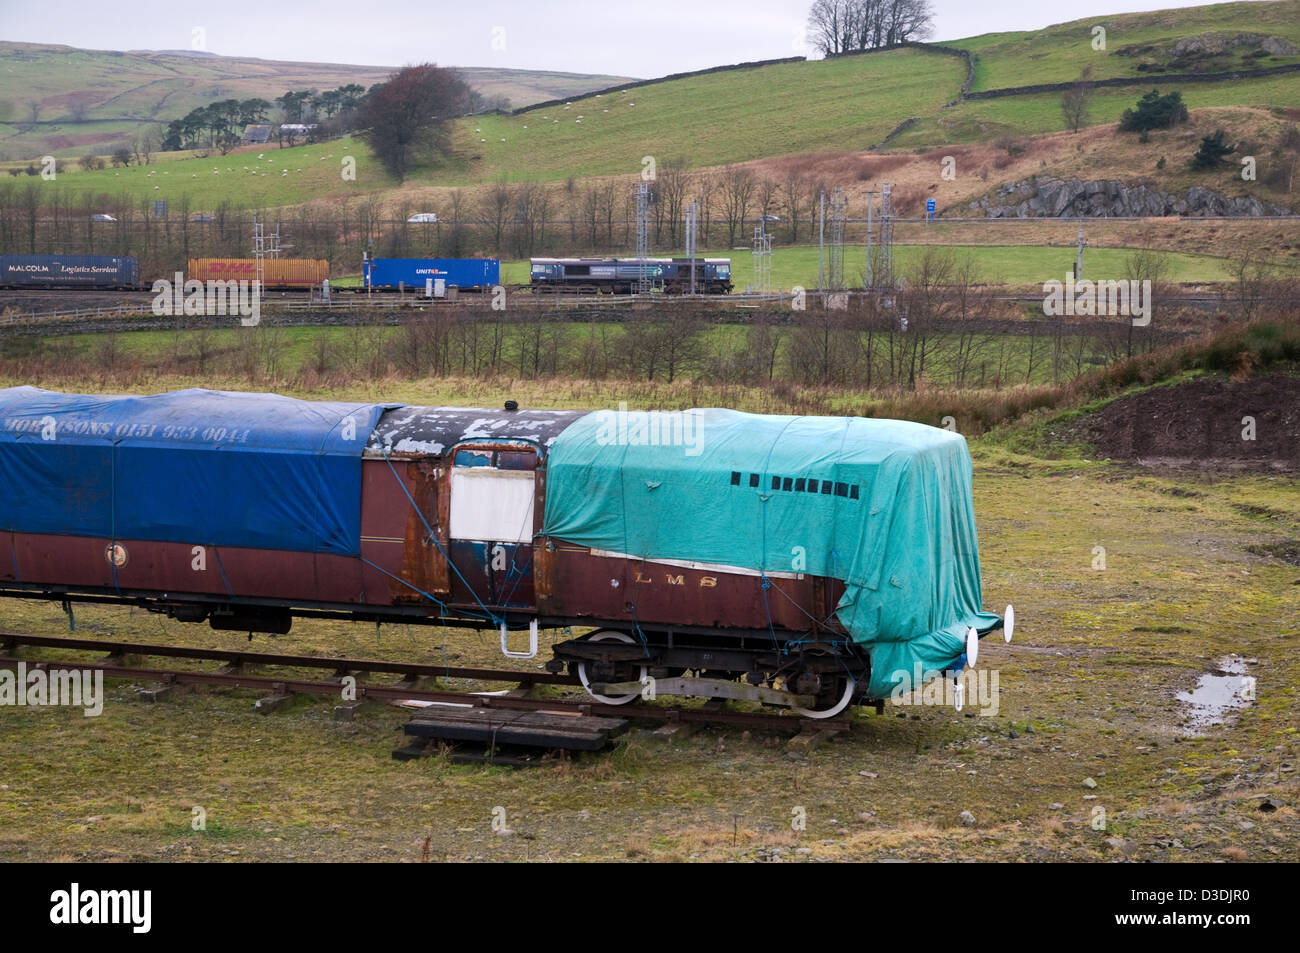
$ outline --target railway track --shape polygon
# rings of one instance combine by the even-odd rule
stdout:
[[[22,662],[28,670],[67,668],[102,672],[104,677],[153,681],[165,686],[211,685],[262,691],[268,696],[305,695],[342,697],[342,676],[356,677],[355,699],[385,702],[420,701],[508,711],[598,715],[664,723],[713,724],[747,728],[779,728],[842,731],[850,729],[849,715],[812,722],[792,713],[741,712],[714,706],[696,708],[637,702],[623,705],[604,704],[587,697],[577,699],[528,697],[525,692],[537,686],[582,687],[578,677],[541,671],[467,667],[414,662],[295,655],[103,640],[0,633],[0,668],[15,669]],[[420,680],[430,678],[513,684],[517,687],[505,695],[480,691],[420,686]],[[217,671],[151,667],[136,661],[161,658],[221,664]],[[19,650],[52,649],[80,652],[108,653],[93,661],[19,655]],[[385,684],[363,681],[367,675],[399,675],[399,681]],[[305,677],[294,669],[329,670],[330,676],[317,679]],[[267,668],[290,670],[268,674]]]

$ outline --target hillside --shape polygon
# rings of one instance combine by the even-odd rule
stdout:
[[[1091,69],[1092,79],[1139,78],[1170,73],[1214,73],[1300,63],[1300,0],[1275,0],[1271,2],[1240,2],[1090,18],[1050,26],[1041,31],[988,34],[946,44],[972,52],[975,62],[974,91],[1076,80],[1083,68]],[[1099,25],[1105,29],[1105,50],[1093,49],[1093,28]]]
[[[703,228],[715,245],[749,234],[720,224],[726,209],[726,164],[744,164],[769,191],[789,181],[801,182],[807,197],[795,228],[780,197],[774,210],[786,219],[775,231],[778,244],[809,242],[817,186],[844,188],[851,218],[863,215],[866,191],[893,181],[895,208],[902,216],[919,216],[931,197],[944,219],[983,216],[972,204],[995,195],[1000,187],[1038,178],[1111,180],[1182,195],[1192,188],[1298,210],[1294,156],[1279,145],[1300,116],[1300,71],[1164,86],[1179,90],[1192,111],[1189,122],[1145,137],[1116,133],[1116,119],[1148,89],[1144,77],[1131,86],[1094,88],[1085,130],[1064,132],[1059,92],[1033,92],[986,99],[960,98],[967,67],[964,57],[942,49],[906,48],[816,61],[785,61],[707,71],[614,91],[593,92],[510,114],[487,114],[455,121],[452,158],[418,167],[400,183],[372,158],[364,136],[291,149],[197,158],[191,153],[159,154],[149,166],[86,172],[72,166],[40,190],[77,206],[137,213],[143,200],[167,199],[177,213],[299,207],[292,215],[315,219],[382,213],[404,220],[413,212],[436,211],[445,223],[460,222],[456,252],[528,257],[521,248],[503,249],[500,234],[488,236],[493,192],[502,183],[547,183],[544,214],[549,222],[570,222],[561,250],[608,251],[628,244],[614,233],[629,214],[623,200],[646,155],[655,158],[661,170],[678,162],[694,172],[692,188],[710,189]],[[1116,248],[1152,247],[1232,258],[1248,245],[1266,260],[1290,266],[1300,258],[1294,223],[1286,219],[1105,225],[1093,218],[1087,241]],[[1078,52],[1059,42],[1033,46],[1026,33],[969,39],[983,85],[1076,75]],[[1236,4],[1183,10],[1193,43],[1233,31],[1290,43],[1300,29],[1280,14],[1300,11],[1300,0]],[[1024,229],[1004,220],[994,231],[980,222],[945,224],[897,239],[912,244],[1074,246],[1075,231],[1037,220]],[[1245,183],[1234,161],[1214,171],[1192,171],[1189,164],[1202,137],[1218,129],[1259,162],[1259,180]],[[1135,36],[1153,49],[1165,41],[1172,13],[1106,17],[1109,52],[1096,52],[1100,63]],[[8,196],[22,195],[26,162],[12,164],[0,186]],[[1077,36],[1079,21],[1042,31],[1043,37]],[[1219,280],[1218,267],[1183,275],[1189,281]],[[340,176],[343,157],[356,159],[356,179]],[[592,216],[609,219],[598,249]],[[1035,61],[1037,71],[1017,73],[1017,56]],[[953,156],[956,177],[942,178],[941,162]],[[550,227],[547,247],[561,241],[561,232]],[[427,252],[448,253],[439,237]],[[614,196],[603,214],[598,193]],[[1126,68],[1123,56],[1106,70]],[[757,193],[746,212],[753,219]]]
[[[327,89],[350,83],[368,86],[387,78],[392,67],[279,61],[178,51],[97,51],[50,44],[0,42],[0,160],[26,158],[40,154],[79,155],[93,148],[107,153],[116,144],[128,142],[143,129],[180,117],[195,108],[223,98],[275,98],[290,89]],[[622,77],[521,70],[465,68],[465,80],[487,96],[505,95],[517,106],[566,96],[624,81]],[[38,121],[30,122],[33,102],[38,106]]]
[[[891,130],[910,115],[936,110],[960,85],[964,67],[953,58],[922,50],[898,49],[872,55],[817,61],[782,63],[664,81],[634,89],[576,99],[569,105],[543,107],[510,116],[489,115],[459,122],[458,152],[468,157],[463,181],[494,179],[529,180],[559,179],[576,175],[640,173],[642,156],[654,155],[659,162],[681,160],[689,167],[709,166],[775,155],[831,150],[864,150],[883,140]]]

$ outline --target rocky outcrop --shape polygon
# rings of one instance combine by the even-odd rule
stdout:
[[[1243,46],[1257,48],[1270,55],[1281,56],[1296,55],[1298,51],[1295,46],[1281,37],[1246,33],[1234,35],[1206,35],[1184,38],[1174,43],[1170,51],[1175,58],[1182,58],[1191,55],[1215,54],[1229,51]]]
[[[1203,186],[1194,186],[1182,195],[1163,191],[1141,184],[1130,186],[1119,180],[1099,180],[1091,181],[1037,177],[1006,184],[971,204],[972,211],[983,211],[989,218],[1082,217],[1141,217],[1164,216],[1215,217],[1258,217],[1292,214],[1290,210],[1260,200],[1252,196],[1229,198]]]

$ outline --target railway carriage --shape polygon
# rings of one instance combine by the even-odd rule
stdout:
[[[676,413],[580,412],[309,402],[273,395],[192,390],[148,397],[81,396],[23,387],[0,391],[0,532],[0,595],[128,604],[220,629],[286,633],[296,615],[499,629],[504,653],[532,657],[539,627],[592,630],[555,644],[548,668],[575,673],[597,701],[630,702],[653,677],[663,693],[751,699],[824,718],[854,702],[882,699],[915,670],[928,677],[961,668],[981,636],[1004,625],[998,616],[982,611],[969,456],[961,436],[921,425],[859,418],[777,417],[710,409]]]

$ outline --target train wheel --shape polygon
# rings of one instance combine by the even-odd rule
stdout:
[[[640,692],[635,692],[623,695],[605,696],[592,691],[589,676],[587,662],[578,662],[577,671],[582,685],[591,697],[602,703],[612,705],[620,705],[629,703],[640,697]],[[607,641],[615,641],[634,644],[635,640],[625,633],[609,630],[601,630],[587,637],[586,641],[596,642]],[[641,664],[637,680],[644,681],[648,674],[648,667]]]
[[[792,706],[793,711],[805,717],[813,719],[825,719],[833,717],[841,713],[850,703],[857,689],[856,680],[850,676],[844,675],[833,680],[833,689],[817,696],[817,704],[827,703],[829,707],[812,708],[808,709]],[[842,693],[837,701],[833,701],[836,691],[840,685],[844,685]]]

